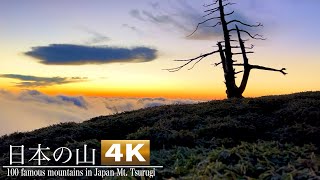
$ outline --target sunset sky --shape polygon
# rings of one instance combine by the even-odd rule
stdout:
[[[218,56],[209,57],[200,62],[193,70],[186,68],[174,73],[163,70],[181,65],[173,59],[187,59],[214,50],[217,41],[222,40],[219,28],[215,29],[203,27],[192,37],[186,38],[203,19],[204,4],[208,4],[213,1],[171,0],[80,0],[75,1],[67,0],[54,0],[50,1],[36,0],[0,0],[0,90],[5,94],[19,94],[35,90],[51,97],[61,95],[82,97],[153,98],[186,99],[205,100],[226,98],[222,68],[212,65],[220,61]],[[276,68],[287,68],[288,75],[284,76],[280,73],[254,70],[251,74],[244,96],[249,97],[268,95],[320,90],[320,57],[319,53],[320,47],[319,0],[241,0],[234,0],[237,4],[229,8],[236,10],[235,17],[250,23],[263,22],[264,28],[252,29],[253,33],[263,34],[267,41],[249,41],[255,45],[255,54],[249,56],[249,61],[253,64],[263,65]]]
[[[199,98],[212,99],[225,97],[224,92],[223,74],[220,67],[215,67],[211,64],[219,61],[217,55],[204,60],[190,72],[187,68],[175,73],[170,73],[161,69],[179,66],[173,59],[190,58],[209,51],[213,49],[216,41],[221,39],[216,30],[204,27],[198,32],[203,34],[193,39],[186,38],[200,21],[205,9],[202,5],[211,1],[187,1],[180,0],[156,1],[80,0],[76,2],[65,0],[46,1],[36,0],[23,1],[15,0],[2,0],[0,8],[1,71],[0,88],[12,91],[18,91],[22,89],[36,89],[48,94],[69,94],[101,96],[159,97],[186,98]],[[245,96],[256,96],[272,94],[279,94],[320,89],[320,82],[313,77],[320,77],[319,67],[320,63],[319,59],[320,25],[315,23],[320,15],[317,8],[320,3],[316,0],[305,1],[291,0],[284,0],[280,2],[275,0],[261,1],[253,0],[237,1],[233,8],[237,11],[237,16],[249,22],[263,22],[264,28],[257,30],[266,37],[268,41],[258,42],[251,41],[256,45],[255,54],[250,56],[250,61],[254,64],[264,65],[278,68],[287,67],[289,75],[285,76],[277,73],[253,71]],[[93,57],[87,62],[71,62],[74,55],[72,51],[63,52],[63,48],[76,48],[67,45],[81,46],[85,49],[94,46],[103,46],[110,50],[110,55],[119,48],[123,50],[139,47],[146,47],[145,54],[155,57],[148,57],[137,62],[128,57],[126,61],[109,59],[105,60],[95,60],[99,55],[92,53],[87,55]],[[66,59],[62,59],[60,63],[46,63],[34,57],[29,53],[40,53],[41,49],[47,58],[55,59],[53,53],[62,54],[63,58],[71,58],[70,62]],[[26,83],[25,76],[32,76],[44,78],[43,83],[35,83],[40,79],[35,79],[34,83]],[[58,48],[54,49],[53,45],[60,45],[60,53]],[[80,49],[73,52],[88,53]],[[49,79],[56,77],[64,78],[60,80]],[[7,75],[23,75],[21,77]]]

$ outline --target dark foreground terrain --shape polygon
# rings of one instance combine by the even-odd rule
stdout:
[[[9,165],[9,145],[23,145],[27,147],[36,147],[39,142],[45,147],[49,146],[53,149],[64,146],[74,149],[86,144],[90,147],[100,150],[100,139],[151,139],[151,165],[163,165],[165,168],[158,171],[158,178],[209,179],[320,179],[320,92],[307,92],[295,94],[247,99],[214,101],[191,105],[171,105],[145,109],[108,116],[97,117],[82,123],[68,123],[56,125],[26,133],[16,133],[0,138],[0,165]],[[96,162],[100,162],[100,152],[98,152]],[[34,154],[26,154],[26,159],[30,158]],[[0,177],[5,178],[5,174],[3,170]],[[69,164],[74,165],[73,159]]]

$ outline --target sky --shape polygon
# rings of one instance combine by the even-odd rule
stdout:
[[[0,0],[0,100],[0,122],[7,125],[0,130],[0,134],[33,129],[56,123],[70,121],[80,122],[94,116],[109,114],[157,105],[177,103],[191,103],[208,100],[226,98],[222,67],[215,67],[214,64],[220,62],[217,55],[204,59],[191,70],[192,65],[173,73],[163,69],[178,67],[182,62],[175,62],[174,59],[188,59],[216,49],[216,42],[222,40],[220,28],[204,27],[215,24],[214,20],[200,27],[194,35],[188,38],[199,22],[204,20],[204,4],[209,4],[213,1],[171,0],[79,0],[75,1],[65,0],[44,1],[40,0]],[[303,1],[299,0],[233,0],[236,4],[227,8],[227,11],[235,10],[235,14],[229,17],[230,20],[236,18],[249,23],[262,22],[264,27],[248,29],[254,34],[264,34],[265,41],[251,41],[246,43],[255,45],[254,54],[249,55],[250,63],[279,69],[286,68],[288,73],[285,77],[281,73],[256,70],[252,71],[244,96],[249,97],[320,90],[319,76],[320,58],[319,52],[320,46],[320,26],[318,22],[320,1],[316,0]],[[22,116],[24,122],[17,128],[17,123]],[[145,103],[146,98],[151,102]]]

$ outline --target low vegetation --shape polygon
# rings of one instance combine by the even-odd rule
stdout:
[[[0,165],[9,164],[9,145],[25,145],[25,147],[37,147],[38,142],[54,150],[63,145],[74,149],[86,144],[90,147],[100,149],[100,139],[151,139],[151,165],[163,165],[164,169],[158,171],[158,178],[206,179],[320,179],[320,155],[320,92],[307,92],[296,94],[255,98],[235,99],[208,102],[190,105],[172,105],[150,108],[107,116],[97,117],[82,123],[65,123],[52,126],[25,133],[16,133],[0,137]],[[96,162],[100,162],[100,154],[97,154]],[[26,154],[27,159],[34,154]],[[1,176],[5,177],[3,170]],[[74,161],[69,163],[74,165]]]

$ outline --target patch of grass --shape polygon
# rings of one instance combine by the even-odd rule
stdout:
[[[185,179],[247,179],[315,179],[320,176],[319,169],[320,162],[316,158],[314,152],[316,148],[312,145],[305,145],[301,147],[290,144],[282,144],[274,141],[272,142],[268,142],[248,143],[244,142],[237,146],[230,148],[220,147],[213,149],[194,148],[178,147],[177,149],[153,151],[153,164],[165,164],[165,169],[160,171],[163,178],[176,177],[182,177]]]

